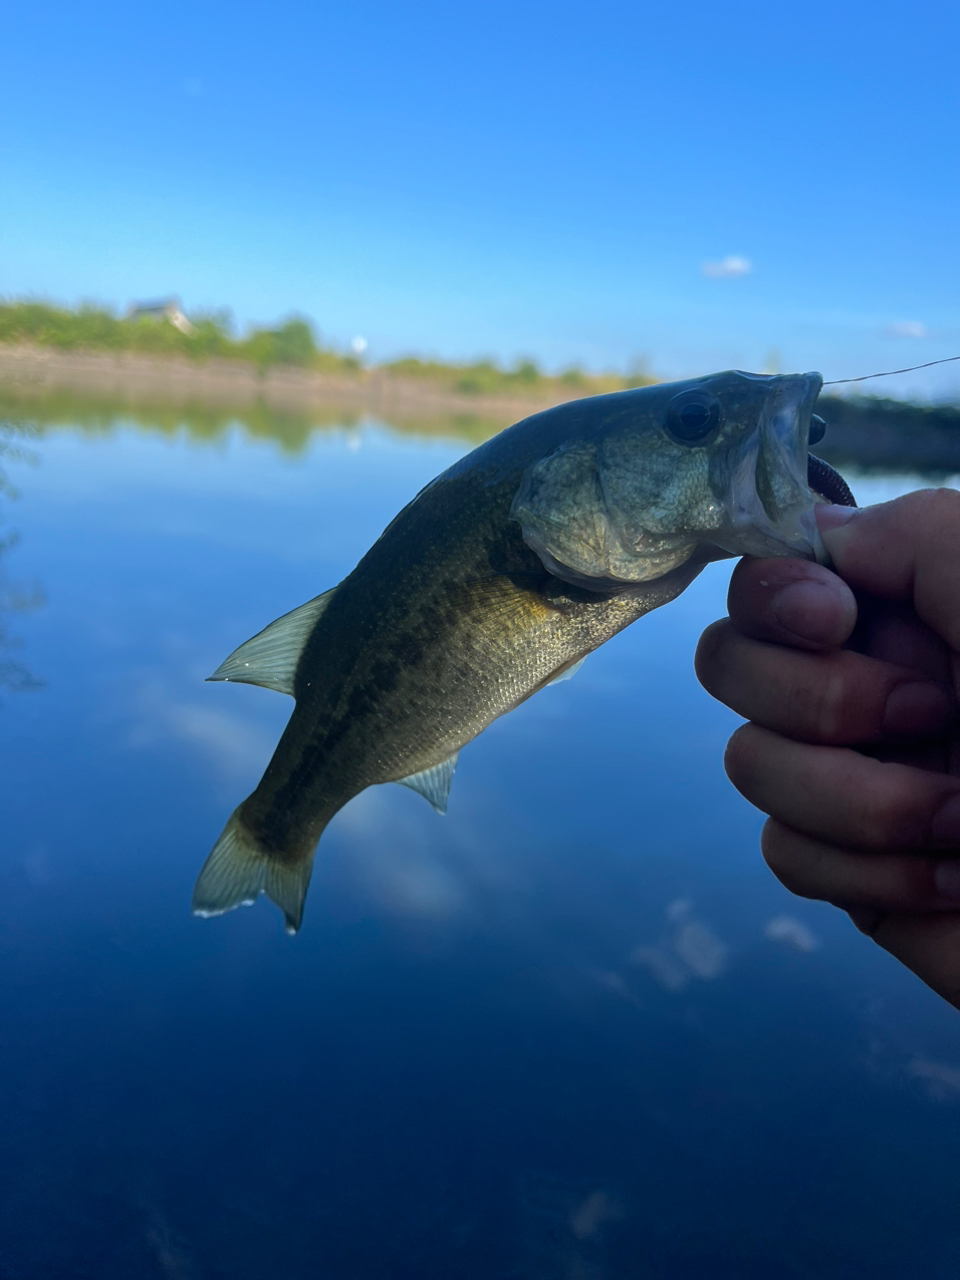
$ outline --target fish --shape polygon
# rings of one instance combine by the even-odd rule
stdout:
[[[823,381],[818,373],[767,375],[728,371],[680,382],[653,385],[566,402],[517,422],[466,455],[415,495],[342,583],[284,615],[235,650],[209,679],[258,685],[294,696],[294,710],[257,788],[236,808],[199,874],[191,906],[197,916],[219,915],[265,894],[281,909],[288,933],[299,931],[317,843],[340,807],[370,785],[396,781],[418,792],[443,813],[460,751],[486,727],[552,682],[572,674],[587,655],[633,622],[677,597],[712,560],[743,555],[784,555],[826,560],[812,511],[817,500],[854,502],[841,477],[808,451],[825,424],[812,411]]]

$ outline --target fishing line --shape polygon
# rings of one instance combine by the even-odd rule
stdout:
[[[960,361],[960,355],[952,357],[944,358],[905,368],[846,379],[825,381],[824,386],[859,382],[875,378],[910,372],[950,362]]]

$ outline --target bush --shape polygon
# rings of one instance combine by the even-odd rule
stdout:
[[[252,328],[245,337],[236,338],[228,310],[191,315],[189,332],[184,333],[162,315],[123,319],[105,307],[89,304],[74,311],[40,301],[0,301],[0,343],[28,343],[65,349],[123,351],[185,356],[196,359],[225,358],[252,361],[262,372],[276,365],[309,368],[324,372],[358,374],[364,367],[359,359],[319,345],[312,326],[304,316],[292,315],[275,328]],[[525,358],[506,370],[490,359],[464,363],[447,363],[410,356],[380,366],[384,372],[401,377],[431,381],[462,394],[474,396],[510,393],[593,393],[643,385],[656,381],[640,367],[624,378],[614,374],[588,375],[575,366],[555,377],[543,373],[534,361]]]

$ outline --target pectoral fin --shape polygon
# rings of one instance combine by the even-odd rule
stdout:
[[[416,791],[427,799],[437,812],[442,814],[446,812],[450,787],[459,752],[455,752],[439,764],[430,768],[396,781],[400,784]]]
[[[306,641],[337,588],[333,588],[276,620],[233,652],[208,679],[212,681],[229,681],[249,683],[293,695],[296,669]]]

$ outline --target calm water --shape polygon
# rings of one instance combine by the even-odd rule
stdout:
[[[792,899],[767,873],[756,850],[760,819],[725,782],[720,756],[735,719],[699,689],[690,666],[698,632],[724,609],[726,570],[708,572],[674,605],[643,620],[590,658],[575,679],[542,692],[463,751],[446,819],[402,787],[371,788],[337,815],[322,842],[301,935],[290,939],[269,904],[203,922],[187,912],[192,882],[227,814],[258,780],[291,706],[274,692],[203,682],[230,650],[269,621],[341,579],[404,501],[469,447],[453,437],[398,434],[382,423],[324,428],[291,448],[237,426],[209,437],[104,418],[99,431],[62,420],[31,442],[34,462],[6,463],[21,495],[2,509],[21,540],[2,560],[9,595],[43,594],[41,606],[3,615],[8,683],[36,676],[43,688],[1,694],[0,909],[0,1277],[374,1280],[776,1280],[957,1275],[960,1268],[960,1035],[956,1015],[829,908]],[[893,476],[859,485],[862,502],[916,485]]]

